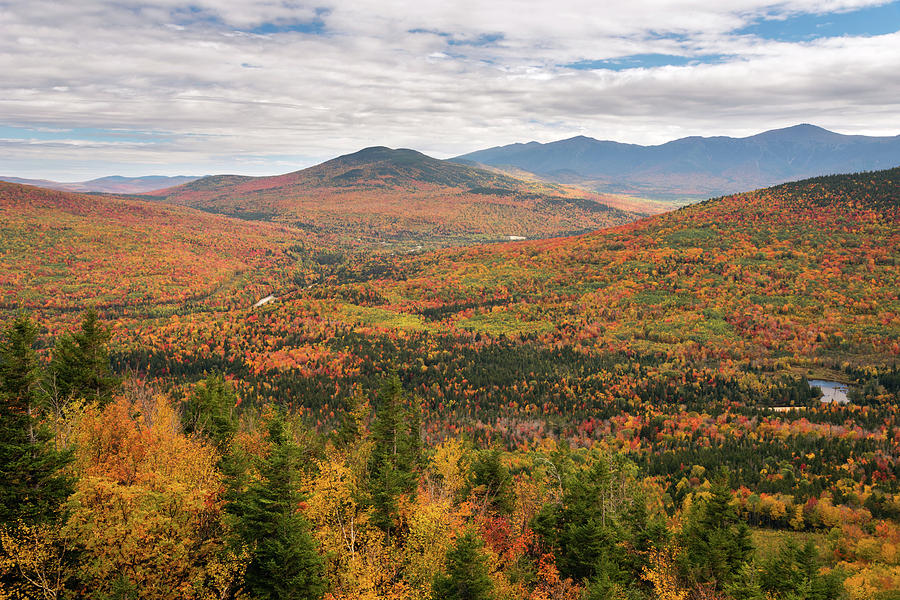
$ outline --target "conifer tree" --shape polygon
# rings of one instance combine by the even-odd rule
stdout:
[[[248,485],[246,490],[233,490],[226,508],[237,547],[243,545],[251,548],[252,558],[244,577],[244,587],[251,597],[263,600],[305,600],[321,598],[325,592],[326,584],[323,576],[324,562],[317,552],[317,544],[310,532],[310,524],[299,510],[301,498],[297,490],[298,448],[286,435],[284,419],[279,416],[270,421],[268,435],[272,448],[269,456],[260,467],[261,479]]]
[[[479,498],[484,507],[497,514],[509,514],[513,511],[515,499],[512,487],[512,478],[506,466],[501,462],[500,451],[496,449],[489,449],[478,452],[472,464],[469,485],[472,494]]]
[[[237,425],[234,414],[234,408],[237,402],[237,396],[231,385],[220,375],[210,375],[203,383],[197,386],[183,405],[182,418],[185,433],[201,433],[214,444],[221,454],[225,454],[236,431]]]
[[[696,505],[684,528],[682,544],[685,550],[682,564],[692,579],[698,583],[712,585],[720,589],[731,582],[733,578],[750,559],[753,551],[749,528],[738,516],[736,509],[731,505],[731,493],[726,480],[722,477],[711,486],[711,495],[707,500]]]
[[[41,375],[40,363],[34,348],[38,330],[26,315],[19,315],[5,333],[0,345],[0,524],[20,520],[27,523],[45,522],[54,518],[60,505],[71,492],[71,480],[60,471],[69,460],[68,454],[58,452],[53,444],[50,432],[40,424],[38,417],[40,407],[39,386]]]
[[[80,331],[59,338],[54,351],[49,374],[50,378],[48,388],[54,390],[55,396],[64,401],[69,398],[83,398],[104,404],[109,401],[119,384],[119,380],[111,374],[109,354],[107,346],[111,335],[108,329],[100,323],[96,311],[89,308],[82,322]]]
[[[373,447],[369,462],[370,505],[374,508],[372,522],[390,537],[395,532],[399,498],[414,491],[417,484],[417,474],[421,459],[420,416],[415,407],[409,407],[397,374],[392,374],[381,387],[372,428]]]
[[[459,536],[452,547],[447,552],[446,574],[440,574],[436,576],[432,587],[434,600],[488,600],[493,598],[492,590],[493,584],[489,574],[487,560],[483,552],[483,541],[470,529]]]

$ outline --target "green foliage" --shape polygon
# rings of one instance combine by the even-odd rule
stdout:
[[[400,497],[411,493],[415,490],[421,459],[420,415],[417,406],[406,400],[398,375],[394,374],[385,380],[380,390],[371,431],[373,447],[368,466],[370,495],[370,503],[374,510],[371,521],[389,536],[395,531],[398,511],[398,501]]]
[[[86,312],[79,332],[59,338],[55,347],[49,373],[50,378],[49,387],[54,395],[62,401],[72,398],[83,398],[104,404],[111,399],[120,382],[111,374],[109,352],[107,346],[111,336],[109,330],[100,323],[96,311],[91,309]]]
[[[57,451],[49,431],[39,421],[40,402],[39,385],[41,378],[40,364],[34,349],[38,328],[23,314],[17,317],[6,331],[0,344],[0,524],[21,520],[27,523],[46,521],[56,516],[59,506],[71,492],[71,480],[61,472],[69,460],[69,455]]]
[[[711,585],[721,588],[731,583],[734,577],[751,558],[753,551],[749,528],[746,523],[739,518],[736,510],[731,504],[731,492],[725,481],[720,479],[711,486],[711,497],[694,505],[684,528],[681,541],[684,548],[682,567],[689,579],[700,584]]]
[[[489,600],[493,598],[493,583],[490,577],[487,560],[483,552],[483,542],[472,529],[468,529],[458,537],[453,546],[448,550],[446,560],[446,574],[437,575],[433,583],[433,597],[437,600]]]
[[[732,580],[725,588],[729,596],[734,600],[766,600],[766,595],[761,586],[759,580],[759,575],[756,569],[749,563],[745,563],[735,575]]]
[[[477,452],[472,464],[468,483],[469,493],[477,499],[480,504],[493,513],[502,514],[510,514],[515,506],[515,499],[512,485],[513,481],[508,469],[501,461],[501,451],[495,448]]]
[[[237,396],[232,386],[220,375],[210,375],[204,382],[196,387],[183,405],[182,416],[182,423],[186,434],[199,433],[207,437],[217,448],[220,452],[224,452],[230,443],[237,427],[234,411],[237,403]]]
[[[301,499],[298,490],[298,448],[286,435],[284,419],[278,415],[269,422],[268,438],[272,446],[269,457],[260,465],[261,479],[250,483],[244,490],[232,490],[231,501],[226,507],[237,547],[244,545],[252,549],[252,558],[244,577],[244,588],[252,597],[262,600],[301,600],[321,598],[325,591],[324,562],[317,552],[317,544],[311,534],[309,521],[299,512]]]
[[[605,593],[621,583],[635,585],[640,579],[640,564],[628,559],[626,547],[646,547],[653,544],[650,537],[658,537],[655,526],[651,528],[645,515],[631,508],[631,494],[630,484],[633,467],[618,457],[611,459],[601,456],[595,458],[588,468],[576,471],[565,479],[562,500],[560,505],[546,504],[533,522],[534,530],[557,556],[557,564],[561,576],[587,582],[596,593]]]
[[[811,541],[801,546],[795,543],[792,539],[788,539],[775,555],[764,564],[760,579],[762,589],[777,596],[799,600],[836,600],[842,597],[842,587],[840,581],[835,574],[819,575],[820,562],[816,548]]]

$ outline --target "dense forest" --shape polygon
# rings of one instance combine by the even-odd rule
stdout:
[[[703,599],[894,599],[900,592],[900,422],[900,269],[900,174],[897,170],[821,178],[708,201],[667,214],[576,237],[410,253],[341,244],[287,224],[242,220],[140,201],[0,186],[2,317],[0,348],[0,598],[338,598]],[[816,378],[848,385],[849,403],[825,402]]]

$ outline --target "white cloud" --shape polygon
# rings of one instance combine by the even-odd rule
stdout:
[[[734,33],[757,18],[831,12],[884,3],[861,0],[803,0],[773,1],[641,0],[532,2],[411,2],[395,0],[328,1],[311,4],[281,1],[195,0],[190,11],[174,0],[151,0],[144,2],[17,0],[0,4],[0,126],[59,128],[113,128],[161,132],[158,140],[144,143],[81,140],[76,157],[71,143],[0,141],[0,173],[55,177],[130,172],[184,173],[187,166],[200,171],[278,172],[293,161],[297,167],[371,144],[414,147],[441,157],[512,141],[551,140],[578,134],[639,143],[655,143],[690,134],[748,134],[805,120],[843,132],[895,134],[900,106],[900,37],[896,34],[785,43]],[[575,70],[561,66],[583,60],[602,60],[636,54],[724,55],[722,62],[618,71]],[[291,31],[263,35],[252,31],[314,22],[323,21],[322,35]]]

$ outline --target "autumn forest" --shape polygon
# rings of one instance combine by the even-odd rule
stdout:
[[[0,182],[0,599],[159,599],[876,600],[900,597],[900,168],[810,179],[673,208],[432,159],[414,152],[374,148],[277,178],[211,177],[145,195],[82,194]]]

